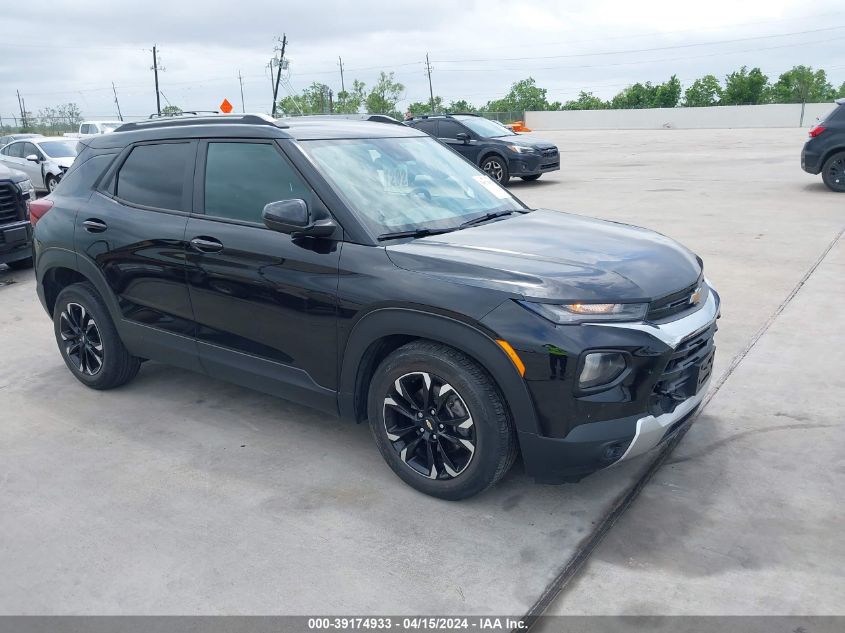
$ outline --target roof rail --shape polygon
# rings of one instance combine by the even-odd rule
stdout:
[[[176,127],[194,125],[229,124],[267,125],[282,128],[289,128],[287,124],[263,114],[233,114],[229,115],[218,115],[187,117],[166,117],[126,123],[115,130],[116,132],[167,127]]]
[[[191,115],[198,116],[202,114],[211,115],[216,115],[221,113],[217,110],[181,110],[177,112],[163,113],[154,113],[149,115],[148,119],[154,119],[175,117],[187,115]]]
[[[467,112],[456,112],[452,113],[448,113],[452,115],[469,116],[481,117],[483,115],[477,114],[479,113]]]

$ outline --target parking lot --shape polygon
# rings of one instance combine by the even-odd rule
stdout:
[[[145,363],[137,380],[114,392],[93,392],[78,384],[57,354],[51,323],[36,299],[32,273],[1,270],[0,310],[0,404],[0,612],[52,614],[287,614],[314,613],[524,614],[541,604],[557,614],[682,613],[840,613],[845,600],[842,491],[845,486],[841,413],[845,259],[845,196],[834,194],[798,167],[804,130],[538,131],[561,148],[562,170],[532,183],[514,182],[511,190],[531,205],[650,227],[682,242],[700,255],[723,301],[712,397],[688,434],[646,485],[641,482],[657,453],[593,475],[576,485],[536,486],[516,466],[500,485],[476,498],[454,504],[425,496],[402,484],[384,464],[365,426],[351,426],[290,403],[155,363]],[[576,557],[592,552],[578,575],[564,573]],[[624,513],[618,511],[634,486],[643,490]],[[609,531],[594,553],[592,537],[597,529]]]

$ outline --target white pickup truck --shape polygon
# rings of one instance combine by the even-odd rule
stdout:
[[[71,138],[82,138],[112,132],[125,123],[120,121],[85,121],[80,124],[79,133],[65,133],[63,136]]]

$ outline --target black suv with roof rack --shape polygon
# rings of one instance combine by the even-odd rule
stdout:
[[[32,203],[38,296],[53,321],[58,350],[72,375],[94,390],[118,387],[135,377],[144,359],[164,362],[294,400],[355,422],[368,420],[380,452],[399,478],[427,494],[455,500],[477,493],[501,479],[521,452],[527,473],[542,482],[571,481],[649,450],[676,431],[701,403],[711,374],[719,297],[703,276],[702,261],[680,244],[649,230],[552,211],[530,209],[484,173],[424,133],[405,126],[361,121],[310,119],[276,120],[250,115],[166,119],[126,124],[111,134],[82,139],[78,158],[53,194]]]
[[[808,132],[810,137],[804,144],[801,155],[801,167],[807,172],[813,174],[821,173],[823,181],[830,189],[836,192],[845,192],[845,97],[835,100],[836,105],[819,119],[818,123]]]
[[[525,134],[517,134],[500,123],[473,113],[424,115],[405,121],[406,125],[419,129],[440,140],[478,166],[500,184],[506,185],[511,177],[519,177],[526,181],[536,180],[544,173],[560,170],[560,158],[558,149],[553,143]]]

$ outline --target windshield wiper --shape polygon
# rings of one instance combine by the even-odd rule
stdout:
[[[421,228],[419,229],[409,230],[405,231],[391,232],[378,235],[377,239],[380,241],[391,239],[396,239],[410,237],[416,238],[445,233],[455,230],[455,228],[441,228],[437,229],[431,228]]]
[[[516,210],[502,210],[500,211],[493,211],[466,221],[459,225],[460,228],[464,228],[485,222],[489,220],[519,212]]]

